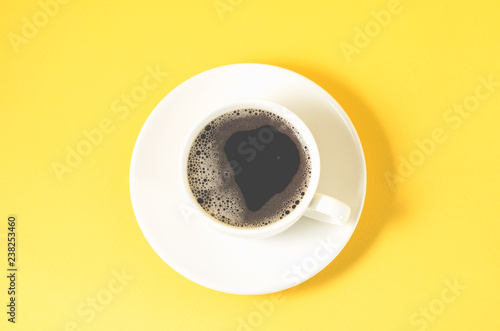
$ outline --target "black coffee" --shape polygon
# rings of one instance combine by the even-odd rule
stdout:
[[[298,131],[284,118],[267,111],[256,109],[240,109],[223,114],[213,120],[198,134],[189,152],[187,172],[190,189],[196,200],[206,212],[219,221],[232,226],[251,228],[269,225],[285,217],[301,203],[311,175],[311,168],[309,151]]]

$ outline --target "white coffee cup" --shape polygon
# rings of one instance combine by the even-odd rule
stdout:
[[[296,115],[281,105],[263,99],[249,98],[242,98],[227,102],[209,111],[206,116],[191,128],[184,141],[180,163],[180,176],[186,199],[194,209],[200,212],[210,225],[221,231],[231,235],[247,238],[263,238],[275,235],[287,229],[304,216],[320,221],[336,225],[342,225],[349,219],[350,209],[346,204],[334,198],[316,192],[320,174],[320,158],[317,145],[312,134],[303,121]],[[198,135],[209,122],[221,115],[239,109],[259,109],[271,112],[285,119],[296,128],[309,150],[310,155],[311,175],[308,186],[300,204],[287,215],[270,225],[252,228],[244,228],[236,227],[222,223],[207,213],[197,202],[189,187],[187,168],[189,152],[192,145]]]

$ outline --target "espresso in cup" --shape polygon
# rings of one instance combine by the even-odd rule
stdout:
[[[283,117],[265,110],[248,108],[232,110],[221,115],[212,120],[198,133],[189,150],[186,172],[190,190],[196,201],[204,211],[218,221],[230,226],[242,228],[254,228],[268,226],[286,217],[300,204],[307,190],[311,176],[311,158],[305,141],[295,127]]]

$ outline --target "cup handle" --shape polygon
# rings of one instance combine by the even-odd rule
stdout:
[[[304,216],[327,223],[338,225],[342,225],[346,223],[349,218],[351,211],[349,206],[338,200],[324,194],[316,193],[313,198],[308,208],[304,214]]]

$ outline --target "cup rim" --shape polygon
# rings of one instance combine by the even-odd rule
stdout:
[[[203,218],[209,220],[207,223],[223,232],[239,237],[248,238],[265,238],[279,233],[285,230],[296,222],[302,216],[309,206],[318,186],[320,171],[320,160],[318,148],[315,140],[311,132],[304,122],[294,113],[287,108],[277,103],[259,98],[237,98],[228,101],[215,107],[193,125],[184,139],[182,146],[182,154],[180,158],[181,185],[185,196],[194,208],[202,214]],[[269,225],[255,228],[240,228],[225,224],[208,214],[204,209],[200,207],[190,189],[186,170],[189,153],[193,142],[200,131],[210,122],[217,117],[225,113],[235,110],[236,109],[255,108],[265,110],[276,114],[288,120],[297,130],[307,145],[311,159],[311,175],[308,186],[301,204],[282,219],[275,222]]]

